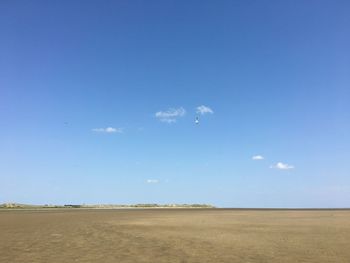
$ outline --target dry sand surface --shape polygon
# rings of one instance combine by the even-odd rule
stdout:
[[[311,262],[320,263],[325,262],[350,263],[350,211],[331,210],[323,211],[269,211],[210,209],[152,209],[126,210],[74,210],[34,211],[0,211],[0,263],[35,262],[41,263],[100,262],[155,262],[230,262],[252,262],[280,263]]]

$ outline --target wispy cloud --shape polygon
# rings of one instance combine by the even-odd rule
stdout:
[[[186,114],[186,110],[182,107],[178,108],[171,108],[166,111],[159,111],[155,113],[155,117],[159,119],[160,121],[168,123],[172,123],[176,122],[178,118],[182,117]]]
[[[105,127],[107,128],[96,128],[92,129],[93,132],[104,133],[122,133],[123,131],[123,129],[121,128]]]
[[[213,114],[214,112],[211,108],[203,105],[199,106],[196,109],[196,111],[197,113],[202,115],[207,114]]]
[[[155,179],[148,179],[147,178],[146,183],[153,184],[159,183],[159,180]]]
[[[254,155],[253,157],[252,155],[252,160],[262,160],[265,158],[263,156],[259,155]]]
[[[270,166],[270,168],[278,169],[283,170],[295,169],[294,168],[294,166],[292,165],[287,164],[280,162],[279,162],[275,164]]]

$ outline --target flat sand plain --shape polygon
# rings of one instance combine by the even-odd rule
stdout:
[[[350,263],[350,211],[344,210],[303,211],[299,210],[237,210],[215,209],[140,209],[100,210],[73,210],[29,211],[0,211],[0,263],[34,262],[41,263],[100,262],[105,263],[142,262],[201,262],[242,262],[249,263],[263,262],[270,263],[323,262]]]

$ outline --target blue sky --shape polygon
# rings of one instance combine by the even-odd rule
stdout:
[[[350,207],[350,5],[348,1],[91,1],[5,1],[0,4],[0,202],[48,203],[210,203],[224,207]],[[199,106],[208,107],[203,114],[197,112]],[[200,124],[195,124],[196,116],[200,117]]]

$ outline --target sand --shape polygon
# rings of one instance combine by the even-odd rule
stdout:
[[[209,262],[281,263],[310,262],[320,263],[325,262],[350,263],[350,211],[342,210],[305,211],[301,210],[239,210],[217,209],[130,209],[108,210],[91,210],[67,209],[69,210],[7,211],[0,211],[0,263],[35,262],[39,263],[102,262],[196,262],[200,263]]]

